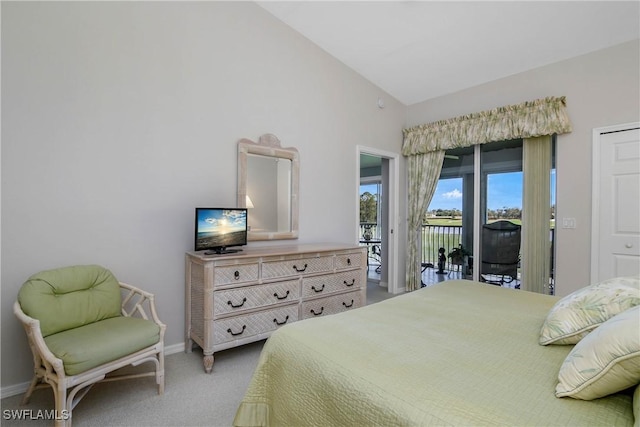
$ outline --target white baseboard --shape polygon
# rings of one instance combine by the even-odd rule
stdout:
[[[0,399],[13,396],[24,393],[28,388],[31,381],[26,382],[12,385],[0,388]],[[185,351],[185,342],[174,344],[169,346],[165,346],[165,356]]]
[[[24,393],[28,388],[30,384],[30,381],[23,383],[12,385],[5,387],[0,388],[0,398],[5,398]]]
[[[185,344],[186,343],[183,342],[175,344],[169,346],[165,346],[165,356],[168,355],[174,354],[185,351]]]

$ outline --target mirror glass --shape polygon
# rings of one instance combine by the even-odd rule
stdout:
[[[299,174],[299,157],[296,148],[282,148],[278,139],[274,135],[268,134],[260,137],[257,143],[243,138],[238,143],[238,207],[248,207],[248,240],[261,240],[294,239],[298,238],[298,196]]]

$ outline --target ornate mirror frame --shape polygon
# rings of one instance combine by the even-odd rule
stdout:
[[[291,162],[290,176],[289,219],[289,226],[287,230],[270,229],[264,230],[260,229],[254,230],[248,229],[248,241],[298,239],[299,213],[299,175],[300,169],[298,149],[292,147],[282,148],[279,139],[271,134],[266,134],[259,137],[257,142],[246,139],[238,140],[238,178],[237,201],[238,207],[247,207],[247,201],[252,183],[249,182],[249,157],[254,156],[262,156],[276,160],[283,159]],[[249,206],[248,220],[251,226],[251,215],[253,208]]]

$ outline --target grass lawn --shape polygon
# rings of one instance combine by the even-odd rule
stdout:
[[[462,226],[462,218],[453,218],[437,217],[435,218],[428,218],[426,225],[445,226]],[[522,220],[518,218],[516,219],[505,219],[511,222],[518,225],[522,225]],[[551,229],[555,228],[555,220],[551,219],[550,222],[550,227]],[[489,223],[495,222],[499,220],[489,220]]]
[[[445,226],[461,226],[462,224],[462,219],[460,218],[454,218],[456,219],[448,218],[443,218],[437,217],[439,218],[429,218],[426,222],[426,224],[430,225]]]
[[[426,221],[428,225],[449,226],[462,226],[462,218],[453,218],[455,219],[442,217],[440,218],[430,218]],[[521,225],[521,219],[505,219],[515,224]],[[489,223],[495,222],[499,220],[489,220]]]

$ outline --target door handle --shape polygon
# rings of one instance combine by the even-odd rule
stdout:
[[[633,244],[631,243],[626,243],[625,246],[626,248],[631,249],[633,246]]]

